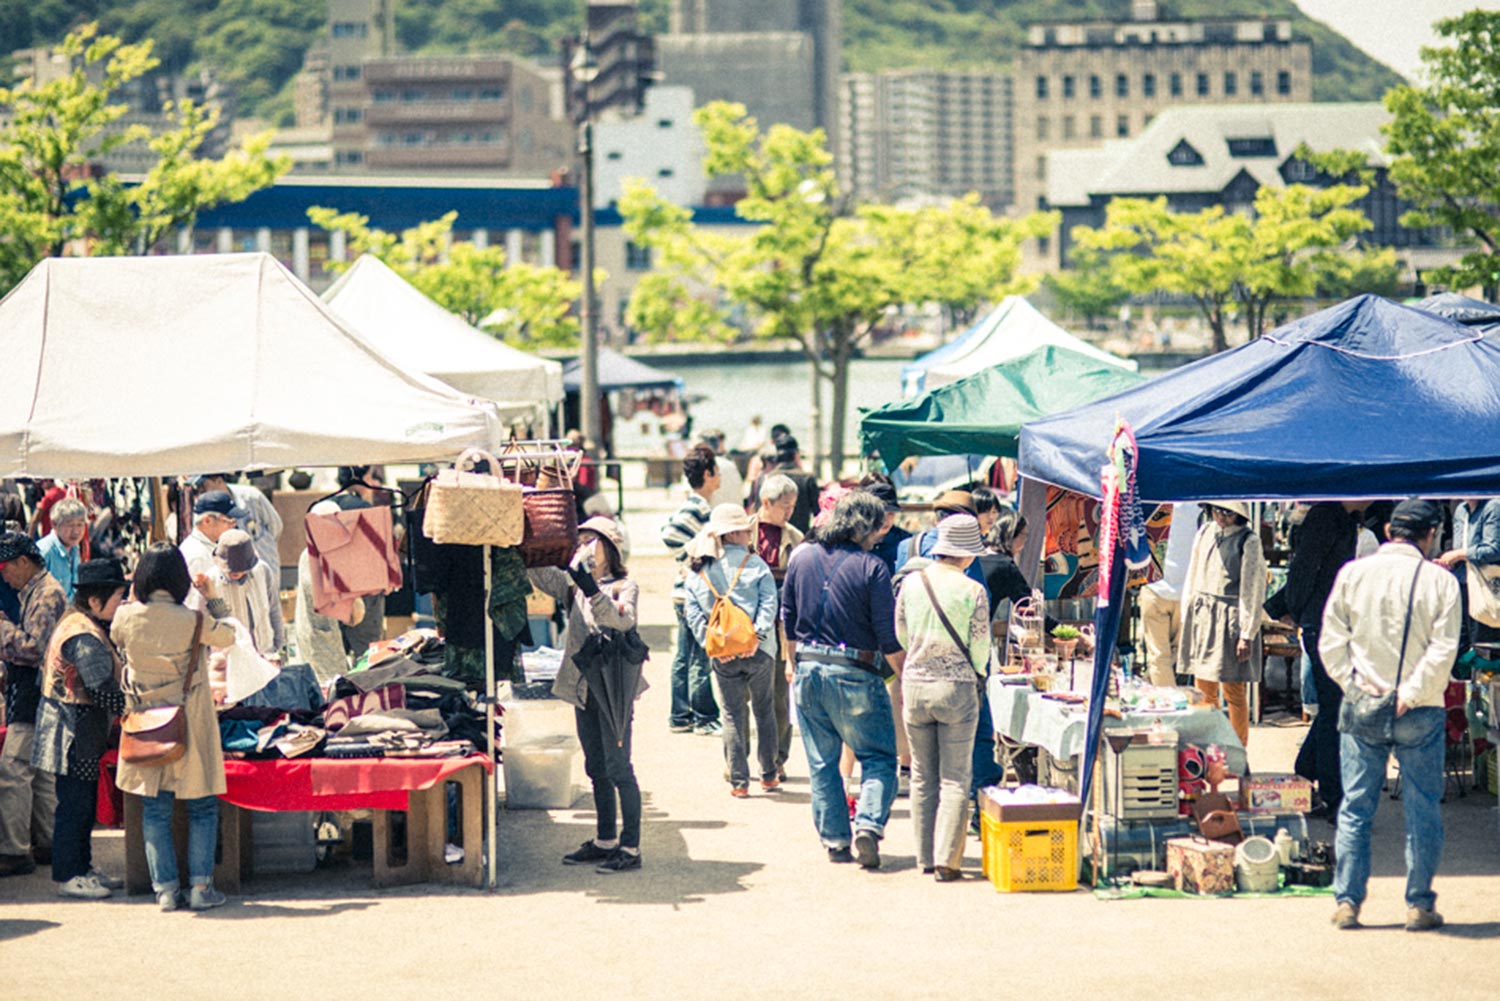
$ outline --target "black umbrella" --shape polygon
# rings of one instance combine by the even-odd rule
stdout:
[[[1500,323],[1500,306],[1481,300],[1451,292],[1433,294],[1417,303],[1415,307],[1465,325],[1485,326]]]
[[[642,673],[642,666],[650,651],[635,628],[624,631],[605,629],[588,637],[573,659],[599,706],[618,746],[622,746],[626,726],[630,720]]]

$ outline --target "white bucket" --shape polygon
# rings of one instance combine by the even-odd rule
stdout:
[[[1272,841],[1264,837],[1256,836],[1245,840],[1236,849],[1236,882],[1238,891],[1249,893],[1274,893],[1279,889],[1280,855]]]

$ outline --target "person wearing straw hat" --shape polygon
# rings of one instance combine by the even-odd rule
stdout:
[[[1260,627],[1266,592],[1266,566],[1258,534],[1249,527],[1250,506],[1244,501],[1220,501],[1205,505],[1210,515],[1195,537],[1182,594],[1181,634],[1177,673],[1192,675],[1198,688],[1217,706],[1222,691],[1232,725],[1243,745],[1249,742],[1248,684],[1261,679]]]
[[[901,679],[905,722],[912,753],[911,812],[916,830],[918,864],[941,882],[959,880],[968,823],[972,758],[983,683],[988,671],[991,644],[989,600],[984,587],[966,576],[967,567],[985,552],[977,518],[962,513],[942,520],[930,554],[932,563],[908,575],[896,602],[895,623],[897,637],[907,652]]]
[[[762,791],[771,792],[780,787],[778,760],[779,731],[774,706],[774,677],[777,649],[776,626],[778,607],[777,587],[769,564],[750,547],[754,539],[754,523],[738,504],[722,504],[714,508],[708,523],[689,548],[689,567],[692,573],[687,579],[684,612],[695,639],[708,650],[710,620],[716,604],[725,599],[744,613],[753,625],[757,642],[754,650],[711,660],[713,673],[719,684],[725,723],[722,734],[732,796],[747,797],[750,779],[745,735],[749,721],[746,717],[747,691],[756,729],[756,754]]]

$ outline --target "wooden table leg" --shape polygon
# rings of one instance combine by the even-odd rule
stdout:
[[[214,881],[217,888],[227,893],[239,893],[242,881],[248,881],[253,871],[253,844],[252,819],[249,812],[220,799],[219,836],[219,858],[214,871]]]
[[[486,774],[481,766],[476,765],[459,771],[430,792],[439,794],[438,805],[444,822],[439,829],[434,858],[442,875],[433,880],[457,885],[482,886],[484,879],[484,861],[483,848],[485,799],[483,785]],[[445,860],[447,805],[446,787],[447,781],[459,785],[459,819],[460,840],[464,853],[463,862],[449,866]]]
[[[424,848],[429,827],[427,792],[409,792],[406,819],[407,858],[404,864],[394,865],[391,854],[393,828],[392,815],[401,811],[378,810],[374,812],[373,827],[373,885],[378,888],[408,885],[424,882],[428,879],[428,855]]]
[[[152,887],[144,846],[142,802],[139,796],[127,793],[124,797],[125,851],[125,892],[130,895],[151,893]]]

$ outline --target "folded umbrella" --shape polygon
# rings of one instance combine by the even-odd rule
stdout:
[[[574,657],[574,662],[600,706],[606,723],[618,746],[622,746],[625,729],[631,717],[633,704],[639,690],[643,663],[649,657],[649,650],[635,628],[624,631],[606,629],[591,634]]]

